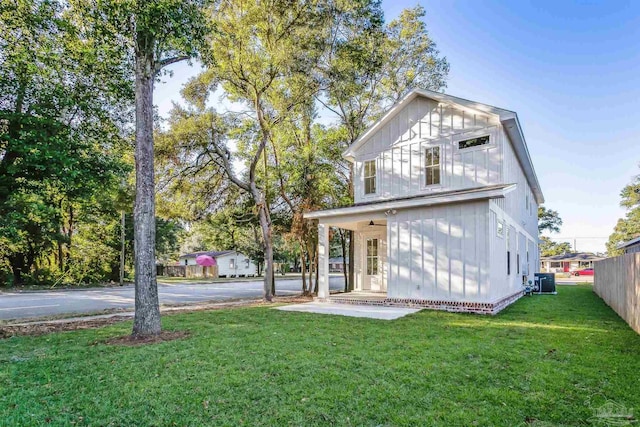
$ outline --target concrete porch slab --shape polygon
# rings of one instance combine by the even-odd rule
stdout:
[[[337,303],[319,302],[313,302],[276,307],[277,310],[337,315],[368,318],[384,320],[394,320],[419,311],[422,309],[411,308],[391,307],[360,305],[350,305]]]

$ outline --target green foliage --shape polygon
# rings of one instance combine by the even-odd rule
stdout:
[[[229,203],[222,209],[207,215],[203,220],[196,222],[191,232],[193,239],[189,251],[206,250],[236,250],[246,255],[258,265],[262,264],[264,260],[263,246],[260,242],[262,236],[256,216],[252,212],[251,204],[247,197],[241,197],[234,202]]]
[[[409,89],[418,88],[438,91],[446,86],[446,81],[449,70],[449,65],[445,57],[440,57],[434,41],[429,35],[425,21],[426,11],[421,5],[413,8],[404,9],[397,18],[389,23],[386,29],[386,37],[383,49],[385,56],[383,63],[383,77],[381,81],[381,89],[386,98],[391,102],[395,102],[401,99]]]
[[[557,211],[548,209],[542,205],[538,207],[538,228],[540,233],[546,230],[550,232],[559,232],[563,222],[559,215]]]
[[[545,257],[567,253],[571,253],[573,251],[570,242],[553,242],[550,238],[545,236],[541,236],[539,246],[541,256]]]
[[[634,177],[631,183],[624,187],[620,194],[621,198],[620,205],[628,210],[627,211],[624,218],[620,218],[615,226],[614,231],[610,236],[606,246],[608,256],[615,256],[621,254],[622,250],[618,249],[618,245],[625,242],[640,236],[640,175]]]
[[[35,280],[60,280],[56,275],[82,280],[84,274],[74,275],[74,261],[79,249],[74,247],[72,237],[78,237],[82,241],[82,218],[69,218],[69,212],[82,211],[87,202],[106,202],[117,192],[128,167],[120,159],[128,148],[125,142],[126,132],[123,123],[128,119],[131,90],[130,81],[123,76],[119,63],[107,55],[100,38],[87,32],[84,23],[72,14],[68,5],[48,0],[20,0],[13,2],[3,2],[0,6],[0,181],[0,232],[2,267],[13,270],[13,281],[18,284],[29,274]]]
[[[411,426],[465,426],[588,425],[601,405],[609,401],[631,408],[638,408],[637,374],[640,370],[640,338],[586,285],[559,287],[557,296],[525,297],[497,316],[476,316],[426,310],[395,321],[276,311],[269,308],[241,308],[165,316],[162,322],[165,330],[188,330],[192,335],[180,340],[134,347],[105,345],[102,341],[129,333],[129,322],[98,329],[5,339],[2,343],[0,380],[3,390],[0,412],[4,425],[200,425]]]

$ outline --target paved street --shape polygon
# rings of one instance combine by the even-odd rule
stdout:
[[[124,287],[30,292],[0,293],[0,320],[16,319],[74,313],[84,313],[116,308],[134,308],[134,290],[132,285]],[[238,298],[258,298],[262,296],[262,281],[257,281],[244,282],[213,283],[199,284],[159,284],[159,295],[161,304],[175,304],[194,303],[206,301],[221,301]],[[301,279],[296,279],[276,280],[276,293],[281,296],[299,294],[301,287]],[[330,276],[330,289],[335,290],[344,289],[344,279],[340,276]]]

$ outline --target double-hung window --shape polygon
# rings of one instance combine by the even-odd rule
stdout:
[[[440,184],[440,147],[428,147],[425,151],[425,185],[428,186]]]
[[[376,161],[374,160],[364,161],[364,191],[365,195],[374,194],[376,193]]]

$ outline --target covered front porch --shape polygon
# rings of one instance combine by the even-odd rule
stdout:
[[[384,212],[370,212],[364,213],[320,218],[318,226],[319,240],[319,265],[318,298],[322,300],[330,299],[329,288],[329,256],[330,234],[331,228],[339,228],[353,231],[354,247],[354,282],[349,296],[373,297],[383,300],[387,297],[388,277],[387,244],[387,219]]]

